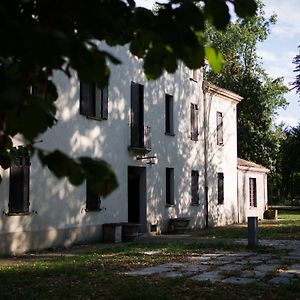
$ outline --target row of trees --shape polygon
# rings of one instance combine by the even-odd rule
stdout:
[[[208,40],[223,53],[226,63],[220,73],[216,73],[209,69],[206,75],[207,79],[220,86],[236,92],[244,98],[238,106],[237,114],[238,134],[238,156],[263,165],[270,169],[269,183],[270,199],[277,200],[295,196],[296,191],[294,187],[295,177],[299,170],[299,163],[296,163],[297,155],[300,151],[299,142],[299,127],[284,129],[284,125],[276,126],[274,122],[278,108],[286,108],[287,102],[284,96],[289,90],[285,85],[282,78],[272,78],[265,70],[257,54],[257,44],[264,41],[270,32],[270,27],[276,23],[276,15],[266,18],[264,12],[264,5],[258,0],[258,12],[256,16],[237,20],[229,25],[226,32],[217,32],[211,26],[207,32]],[[300,71],[300,55],[295,58],[296,71]],[[300,93],[299,74],[293,84]]]

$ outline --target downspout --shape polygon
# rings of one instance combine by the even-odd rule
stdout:
[[[204,116],[203,117],[204,137],[204,175],[205,195],[205,227],[208,228],[208,219],[209,215],[208,200],[208,155],[208,128],[207,123],[208,125],[207,116],[207,93],[209,89],[209,83],[205,81],[203,81],[203,101],[204,105],[203,112]]]

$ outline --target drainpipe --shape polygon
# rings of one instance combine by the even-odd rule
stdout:
[[[204,137],[204,175],[205,195],[205,227],[208,228],[208,219],[209,215],[208,202],[208,170],[207,172],[208,166],[208,152],[207,154],[208,148],[208,130],[207,126],[208,122],[207,117],[207,93],[209,90],[209,84],[207,81],[203,81],[203,101],[204,105],[203,112],[204,116],[203,117]]]

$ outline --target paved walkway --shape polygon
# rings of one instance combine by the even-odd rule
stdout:
[[[147,276],[156,275],[164,277],[180,277],[184,276],[192,280],[201,281],[208,280],[212,282],[218,281],[223,283],[246,284],[252,282],[270,285],[289,284],[300,278],[300,241],[282,240],[260,240],[259,244],[265,246],[271,246],[280,249],[284,249],[288,251],[283,255],[276,254],[247,252],[220,251],[202,254],[201,256],[193,256],[189,257],[187,262],[174,262],[163,264],[158,266],[143,268],[125,274],[129,276]],[[21,263],[34,260],[47,260],[62,256],[68,256],[81,255],[94,252],[100,249],[118,247],[125,244],[108,244],[101,243],[97,244],[76,246],[65,249],[56,249],[52,251],[35,252],[29,253],[19,256],[4,258],[0,258],[0,265],[8,265]],[[210,239],[198,237],[194,234],[184,234],[180,235],[164,235],[149,237],[144,237],[139,240],[143,242],[155,243],[153,242],[166,243],[180,242],[188,244],[197,242],[200,243],[218,243],[221,241],[229,243],[233,242],[247,244],[247,240],[228,240]],[[149,251],[144,254],[151,255],[159,253],[158,251]]]
[[[187,263],[177,262],[168,263],[157,266],[144,268],[127,273],[126,274],[130,276],[143,276],[158,275],[162,277],[180,277],[184,276],[197,281],[204,281],[208,280],[212,282],[219,282],[235,284],[245,284],[255,282],[259,284],[274,285],[289,284],[300,278],[300,241],[272,240],[260,240],[260,245],[268,246],[272,246],[276,248],[288,250],[287,254],[283,255],[273,254],[264,254],[249,252],[238,252],[220,251],[212,253],[206,253],[200,256],[190,256]],[[235,242],[246,244],[247,240],[236,240]]]

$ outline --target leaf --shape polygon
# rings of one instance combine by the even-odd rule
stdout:
[[[224,0],[211,0],[207,2],[206,1],[205,10],[205,14],[208,20],[219,30],[225,29],[228,24],[230,20],[229,8],[228,7]]]
[[[224,65],[225,61],[221,52],[218,50],[212,47],[206,47],[205,50],[205,55],[208,60],[210,65],[212,69],[215,73],[219,73],[222,69],[223,65]]]
[[[246,17],[255,15],[255,14],[257,10],[257,5],[255,1],[253,0],[235,0],[234,3],[235,10],[236,14],[240,17]]]
[[[71,184],[77,186],[83,183],[84,180],[88,179],[94,192],[99,194],[104,197],[111,193],[118,185],[116,177],[109,164],[104,161],[99,159],[95,159],[87,157],[81,157],[77,160],[71,158],[65,154],[58,150],[56,150],[48,154],[46,154],[41,150],[38,151],[39,158],[42,164],[50,169],[54,174],[57,178],[67,177]]]
[[[118,187],[118,183],[116,177],[109,164],[104,161],[99,159],[95,159],[88,157],[80,157],[79,160],[88,180],[90,182],[92,190],[97,193],[104,197],[105,197]]]

